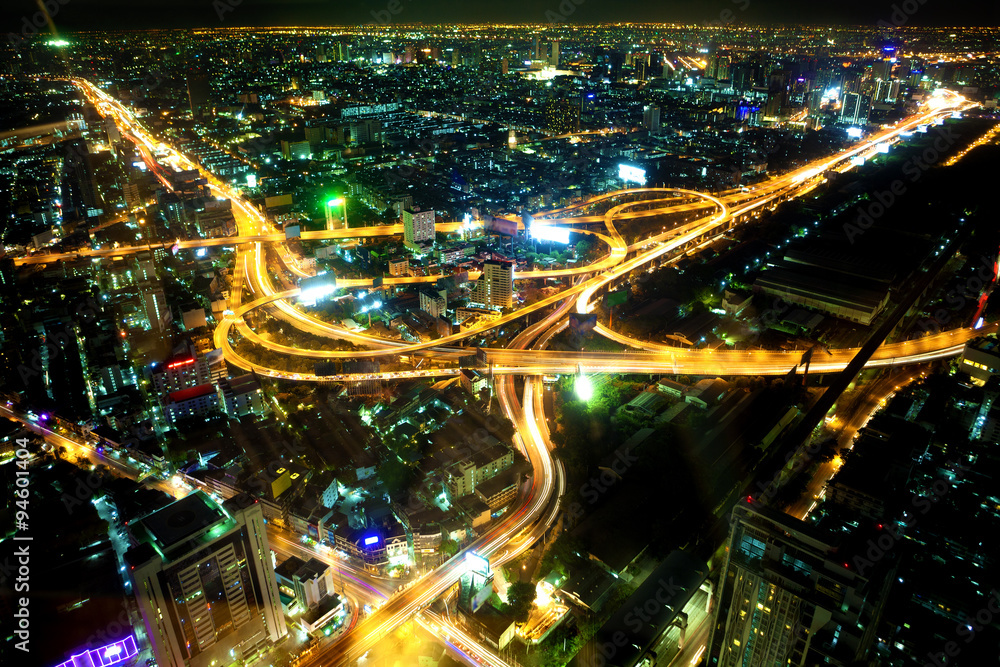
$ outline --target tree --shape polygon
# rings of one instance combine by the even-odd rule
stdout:
[[[439,549],[440,553],[446,557],[450,557],[455,555],[459,548],[459,544],[455,540],[447,539],[443,539]]]
[[[536,596],[536,588],[531,582],[516,582],[511,584],[507,591],[507,604],[505,610],[509,615],[511,615],[517,624],[521,625],[527,622]]]
[[[415,477],[415,472],[411,467],[394,457],[390,457],[387,461],[380,466],[377,473],[378,478],[383,482],[390,497],[397,497],[407,490]]]

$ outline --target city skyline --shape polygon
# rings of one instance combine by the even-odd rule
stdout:
[[[432,1],[400,0],[396,3],[373,1],[335,8],[320,0],[285,2],[274,0],[231,0],[168,2],[161,0],[137,4],[128,0],[74,0],[53,5],[52,18],[57,30],[74,31],[108,29],[104,16],[114,15],[117,28],[126,29],[295,26],[348,27],[361,25],[484,24],[581,25],[619,23],[679,23],[720,27],[746,25],[924,27],[992,26],[1000,20],[1000,9],[967,0],[947,4],[934,2],[870,3],[854,0],[827,6],[821,4],[792,6],[773,0],[727,0],[711,6],[695,2],[680,2],[654,7],[638,0],[610,3],[594,0],[545,3],[509,2],[462,6]],[[13,8],[3,25],[4,32],[16,30],[20,22],[13,16],[16,12],[30,17],[38,8],[26,2]]]
[[[747,25],[751,12],[779,13],[771,3],[707,9],[724,25],[628,23],[573,25],[589,13],[634,11],[630,5],[561,4],[538,24],[402,24],[445,7],[400,3],[364,8],[375,23],[342,28],[274,27],[296,8],[219,0],[198,9],[181,4],[149,31],[124,28],[160,6],[119,6],[115,29],[72,31],[73,14],[112,6],[75,0],[51,9],[59,39],[38,30],[46,17],[31,10],[0,52],[0,473],[10,500],[0,535],[0,587],[15,630],[0,648],[13,665],[129,667],[674,667],[985,665],[997,656],[1000,443],[1000,238],[993,202],[1000,147],[1000,53],[994,27],[919,27],[927,3],[885,25]],[[165,31],[172,21],[204,25],[197,11],[217,12],[218,26]],[[467,8],[515,19],[519,5]],[[269,27],[229,27],[258,15]]]

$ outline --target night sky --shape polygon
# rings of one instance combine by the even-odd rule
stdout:
[[[322,0],[47,0],[50,7],[59,7],[53,16],[57,29],[63,32],[88,29],[292,25],[353,25],[378,22],[374,16],[387,16],[386,9],[390,3],[400,3],[390,23],[546,22],[559,13],[572,23],[648,21],[709,23],[727,19],[726,9],[732,12],[731,23],[809,23],[869,24],[892,20],[895,6],[907,10],[908,14],[896,13],[909,25],[1000,25],[1000,2],[990,0],[836,0],[804,2],[784,0],[684,0],[669,2],[653,2],[641,0],[574,0],[539,0],[492,0],[473,2],[450,0],[362,0],[350,3]],[[5,33],[21,26],[23,18],[37,13],[38,6],[29,0],[8,1],[4,3],[2,28]],[[225,9],[220,21],[218,10]]]

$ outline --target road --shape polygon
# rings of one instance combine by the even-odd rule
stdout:
[[[629,373],[772,374],[787,372],[797,358],[796,354],[758,351],[654,350],[623,354],[567,353],[528,349],[538,336],[554,328],[573,305],[581,312],[592,310],[595,294],[629,272],[663,256],[673,256],[737,224],[751,222],[761,210],[816,188],[825,173],[913,128],[966,105],[960,97],[937,96],[919,114],[891,128],[884,129],[850,149],[765,182],[748,191],[730,192],[723,198],[688,190],[656,189],[633,190],[596,197],[575,207],[577,211],[615,197],[630,198],[648,193],[662,204],[661,213],[673,210],[675,194],[685,199],[681,206],[694,206],[688,199],[702,200],[708,215],[648,247],[630,250],[615,225],[647,211],[628,211],[638,205],[633,201],[614,203],[602,216],[609,253],[593,264],[556,272],[527,272],[523,277],[559,276],[577,278],[562,291],[465,332],[425,343],[394,345],[373,337],[364,357],[387,357],[450,346],[548,307],[555,307],[552,313],[517,336],[508,350],[491,350],[487,353],[498,373],[497,392],[504,412],[517,427],[516,442],[532,464],[532,477],[514,508],[498,524],[446,563],[390,598],[383,606],[343,635],[342,640],[316,651],[301,664],[339,665],[359,658],[400,623],[418,613],[456,582],[465,568],[465,554],[474,551],[497,560],[511,558],[531,546],[553,523],[559,510],[556,501],[566,482],[552,459],[544,427],[544,415],[536,410],[537,383],[526,380],[521,401],[516,400],[513,376],[572,371]],[[236,239],[214,239],[220,245],[237,245],[235,297],[230,310],[216,329],[215,342],[229,362],[273,377],[318,381],[316,376],[260,367],[237,355],[229,339],[233,327],[249,338],[253,336],[242,317],[257,308],[273,306],[307,330],[330,330],[330,326],[289,305],[298,289],[275,291],[266,267],[263,244],[277,244],[281,258],[294,274],[305,275],[280,247],[284,237],[270,229],[262,215],[233,189],[209,174],[208,182],[214,193],[233,201],[239,230]],[[145,154],[156,153],[180,168],[195,168],[194,164],[178,152],[157,141],[127,109],[88,82],[75,80],[101,111],[147,148]],[[955,354],[974,332],[963,329],[881,348],[873,364],[913,363]],[[253,341],[285,354],[320,359],[356,359],[359,352],[306,350],[277,345],[256,336]],[[852,350],[837,350],[822,363],[813,364],[814,373],[838,369],[853,357]],[[570,217],[554,219],[549,211],[548,224],[591,222]],[[244,305],[241,292],[244,279],[255,298]],[[379,380],[406,377],[405,373],[375,375]],[[372,235],[392,233],[390,229],[368,228]],[[344,234],[362,235],[362,230],[344,230]],[[644,348],[642,341],[629,341],[633,347]]]

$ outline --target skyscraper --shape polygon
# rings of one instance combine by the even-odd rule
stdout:
[[[651,132],[658,132],[660,128],[660,108],[657,106],[649,105],[644,107],[643,112],[643,126]]]
[[[580,121],[580,102],[567,99],[555,99],[547,100],[543,108],[544,121],[547,130],[557,135],[575,132],[579,131]]]
[[[201,667],[249,660],[287,633],[260,505],[246,494],[237,495],[220,506],[200,491],[173,503],[132,524],[132,533],[138,545],[125,553],[125,560],[157,664],[163,667]]]
[[[549,59],[549,65],[554,68],[558,68],[560,55],[560,44],[559,40],[553,40],[551,43],[551,49]]]
[[[714,621],[708,647],[707,664],[729,667],[760,667],[776,665],[848,665],[864,658],[873,642],[888,592],[894,578],[895,558],[889,553],[871,567],[855,567],[854,556],[870,548],[868,543],[842,533],[828,533],[779,511],[742,501],[733,511],[727,559],[717,595]]]
[[[187,78],[187,85],[190,109],[192,116],[197,116],[202,115],[209,105],[209,100],[211,91],[208,77],[203,75],[192,75]]]
[[[844,97],[840,116],[841,122],[854,125],[865,125],[868,121],[870,111],[871,103],[869,96],[859,93],[847,93]]]
[[[484,261],[482,274],[476,285],[472,300],[489,307],[502,308],[512,308],[513,290],[514,266],[513,262],[493,260]]]

